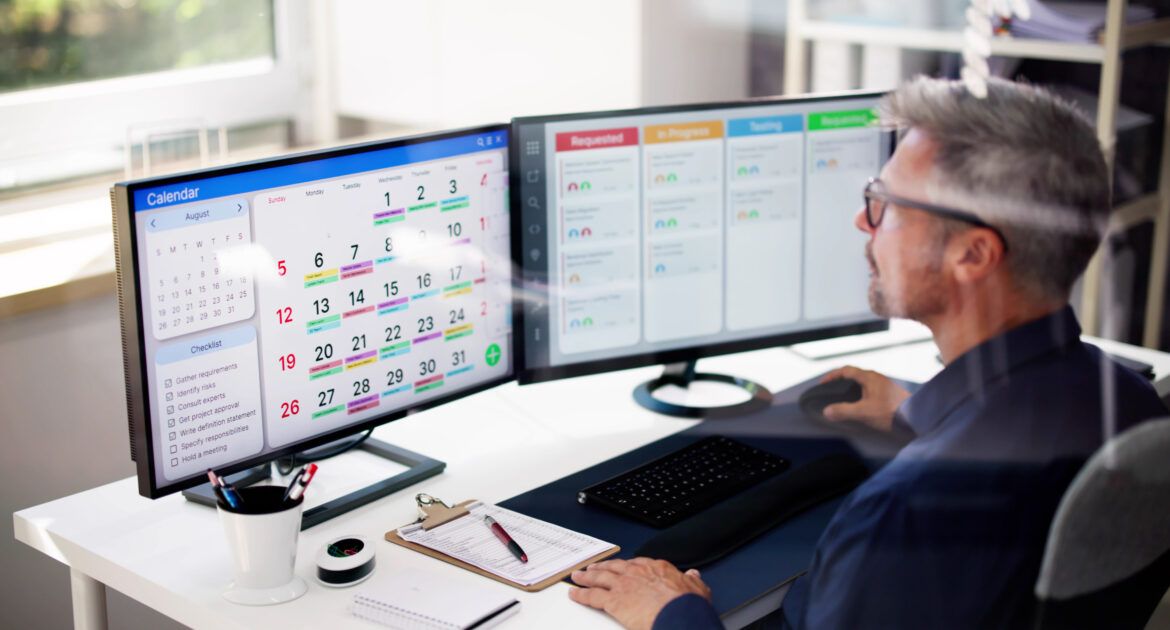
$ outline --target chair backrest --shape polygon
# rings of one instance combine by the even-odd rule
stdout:
[[[1052,523],[1035,591],[1039,600],[1067,600],[1099,591],[1133,576],[1170,551],[1170,418],[1144,422],[1109,441],[1093,455],[1078,474],[1064,495]]]

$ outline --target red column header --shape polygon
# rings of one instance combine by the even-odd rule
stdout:
[[[566,151],[631,146],[638,144],[638,129],[634,127],[625,128],[561,133],[556,135],[556,150],[559,152]]]

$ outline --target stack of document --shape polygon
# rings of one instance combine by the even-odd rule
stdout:
[[[1038,0],[1027,0],[1032,14],[1027,21],[1014,17],[1007,29],[1013,36],[1069,42],[1097,42],[1106,22],[1107,6],[1105,2],[1054,2]],[[1154,10],[1148,7],[1128,5],[1126,9],[1125,19],[1128,24],[1152,19],[1155,15]]]

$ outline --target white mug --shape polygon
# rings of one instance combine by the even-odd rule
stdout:
[[[307,584],[294,573],[298,537],[301,525],[303,499],[287,502],[283,501],[285,488],[278,486],[255,486],[237,489],[242,499],[239,508],[231,508],[220,502],[218,509],[232,555],[234,570],[234,580],[223,593],[224,598],[237,604],[264,605],[281,603],[295,599],[306,592]]]

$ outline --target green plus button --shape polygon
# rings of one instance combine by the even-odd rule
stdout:
[[[487,349],[485,353],[485,360],[489,366],[495,366],[500,361],[501,355],[501,350],[499,346],[493,343]]]

